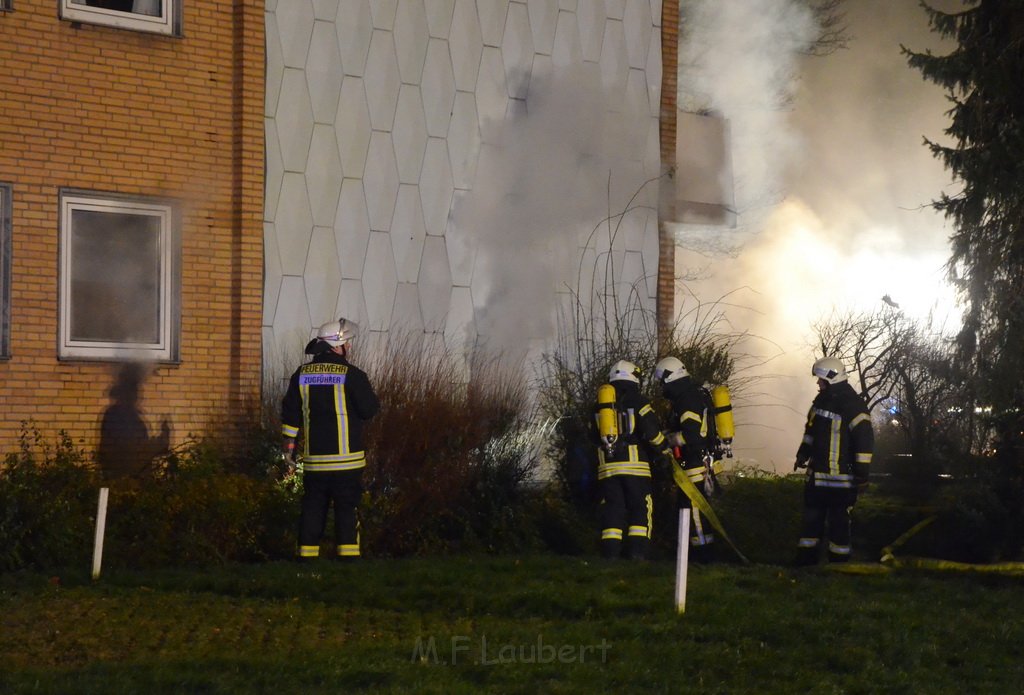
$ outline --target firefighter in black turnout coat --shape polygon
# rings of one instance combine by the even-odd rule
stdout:
[[[712,450],[713,444],[709,437],[714,426],[713,405],[710,401],[710,397],[692,378],[679,359],[670,356],[662,359],[657,363],[654,374],[671,409],[670,421],[666,427],[668,443],[677,450],[684,472],[698,490],[706,496],[711,492],[715,483],[715,457]],[[680,508],[691,508],[690,545],[690,557],[697,562],[711,561],[714,547],[715,535],[706,518],[693,508],[691,500],[684,494],[678,494]]]
[[[812,373],[818,380],[819,393],[814,399],[809,412],[802,442],[797,451],[795,468],[807,468],[802,526],[796,563],[800,565],[813,565],[818,563],[821,543],[827,529],[829,562],[846,562],[851,556],[850,514],[859,490],[867,486],[874,445],[874,438],[870,414],[864,400],[848,382],[848,375],[841,361],[833,357],[824,357],[813,364]]]
[[[318,558],[329,506],[333,501],[337,555],[341,559],[352,559],[361,556],[356,512],[362,491],[362,474],[366,461],[362,435],[363,423],[373,417],[379,409],[378,398],[366,374],[347,360],[348,347],[359,330],[355,323],[343,318],[323,325],[304,351],[313,357],[310,362],[299,367],[292,375],[282,403],[282,431],[286,455],[290,459],[294,454],[296,439],[300,431],[304,433],[302,451],[304,489],[299,527],[299,558]]]
[[[598,449],[598,484],[601,497],[601,551],[604,558],[618,558],[624,551],[629,559],[646,560],[651,535],[652,513],[652,487],[650,461],[654,455],[672,457],[650,402],[640,393],[640,370],[631,361],[619,360],[610,369],[609,383],[599,387],[595,419],[600,445]]]

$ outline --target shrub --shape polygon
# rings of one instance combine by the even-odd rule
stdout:
[[[731,475],[721,483],[722,492],[710,500],[725,529],[738,548],[751,562],[770,564],[789,564],[794,558],[800,527],[803,481],[791,476],[780,476],[749,469]],[[723,539],[719,539],[718,557],[731,562],[736,558]]]
[[[110,564],[133,567],[154,567],[172,565],[204,565],[238,561],[251,561],[292,556],[294,548],[294,534],[297,516],[297,498],[271,474],[262,475],[254,471],[274,469],[275,461],[242,461],[227,454],[230,450],[213,438],[201,440],[190,439],[170,453],[160,473],[151,477],[119,480],[111,484],[107,553]],[[245,467],[255,472],[250,474],[237,472]]]
[[[525,485],[533,477],[536,465],[527,409],[527,383],[514,371],[479,355],[470,362],[468,379],[459,360],[445,349],[430,349],[423,338],[392,336],[379,356],[371,377],[381,402],[381,412],[367,425],[366,438],[368,464],[364,479],[366,494],[362,512],[362,536],[369,551],[390,556],[457,550],[466,546],[494,551],[516,547],[525,542]]]
[[[65,431],[61,431],[56,445],[51,447],[29,423],[23,423],[18,451],[6,454],[0,469],[0,572],[24,568],[42,568],[75,564],[86,565],[92,553],[98,485],[94,470],[88,466],[84,452],[76,446]]]

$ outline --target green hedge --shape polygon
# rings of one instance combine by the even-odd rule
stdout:
[[[168,456],[154,474],[142,479],[101,480],[85,454],[62,432],[55,444],[44,442],[37,434],[25,432],[18,450],[6,455],[0,468],[0,571],[90,566],[99,488],[110,487],[103,566],[128,567],[196,566],[293,558],[301,490],[282,482],[274,447],[262,447],[267,460],[233,459],[211,442],[189,442]],[[598,525],[554,485],[539,485],[524,480],[515,455],[478,457],[449,509],[423,515],[415,538],[404,541],[419,554],[458,552],[515,553],[541,551],[585,555],[597,553]],[[873,488],[859,498],[853,514],[854,550],[856,560],[877,561],[884,549],[925,518],[934,520],[900,546],[897,553],[978,563],[1019,558],[1019,517],[1006,490],[977,479],[946,486],[926,505],[911,503]],[[721,493],[710,500],[730,537],[748,559],[755,563],[786,565],[794,558],[802,508],[803,476],[774,476],[751,471],[724,479]],[[410,509],[393,509],[403,498],[367,495],[362,511],[366,555],[388,554],[387,537],[409,532]],[[667,493],[659,496],[661,526],[655,526],[656,556],[665,558],[675,551],[674,498]],[[718,558],[729,563],[738,559],[721,542]]]

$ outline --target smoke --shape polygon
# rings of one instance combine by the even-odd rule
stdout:
[[[725,117],[730,124],[736,206],[741,216],[740,235],[724,243],[719,230],[679,230],[680,242],[705,246],[712,239],[711,247],[723,250],[734,249],[781,196],[783,168],[799,154],[800,140],[795,130],[787,125],[789,103],[794,99],[800,56],[811,46],[818,32],[814,19],[805,4],[786,0],[747,0],[728,2],[717,0],[692,0],[682,3],[679,85],[681,109],[692,112],[712,111]]]
[[[749,331],[751,360],[743,376],[755,378],[755,388],[736,398],[737,454],[742,462],[782,473],[790,468],[807,407],[816,389],[808,371],[815,356],[812,325],[833,312],[876,310],[886,294],[911,316],[921,319],[930,312],[955,317],[952,292],[944,281],[943,264],[948,256],[948,228],[928,204],[951,185],[948,175],[922,144],[922,136],[941,141],[948,106],[941,91],[907,66],[898,46],[944,52],[950,48],[928,31],[926,14],[916,3],[866,0],[844,3],[850,39],[847,49],[822,57],[807,57],[801,53],[816,32],[806,6],[793,0],[746,0],[726,3],[700,0],[686,16],[694,35],[707,31],[701,48],[689,50],[679,80],[686,99],[698,97],[730,121],[739,224],[737,233],[678,227],[677,273],[687,275],[695,265],[708,268],[703,278],[687,286],[703,301],[729,293],[733,327]]]
[[[472,288],[478,331],[488,346],[520,358],[531,342],[536,346],[555,337],[556,294],[579,290],[580,253],[588,241],[599,249],[613,246],[624,255],[623,241],[631,230],[645,226],[648,212],[642,209],[623,216],[621,236],[613,241],[604,233],[596,240],[590,236],[606,216],[621,214],[638,188],[652,189],[639,200],[654,209],[656,186],[644,186],[643,158],[649,129],[655,122],[647,113],[637,114],[618,104],[618,111],[611,111],[611,92],[602,85],[597,70],[563,69],[544,77],[532,77],[527,98],[510,117],[482,128],[489,140],[482,146],[473,188],[458,202],[453,215],[453,232],[476,249]]]

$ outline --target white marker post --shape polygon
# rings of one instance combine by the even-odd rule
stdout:
[[[109,489],[104,487],[99,490],[98,506],[96,522],[92,575],[92,579],[95,580],[99,578],[102,559],[103,545],[105,530],[106,513],[108,500]]]
[[[691,513],[691,509],[679,509],[679,516],[675,594],[675,604],[677,613],[682,614],[685,610],[685,603],[688,565],[689,534]]]

